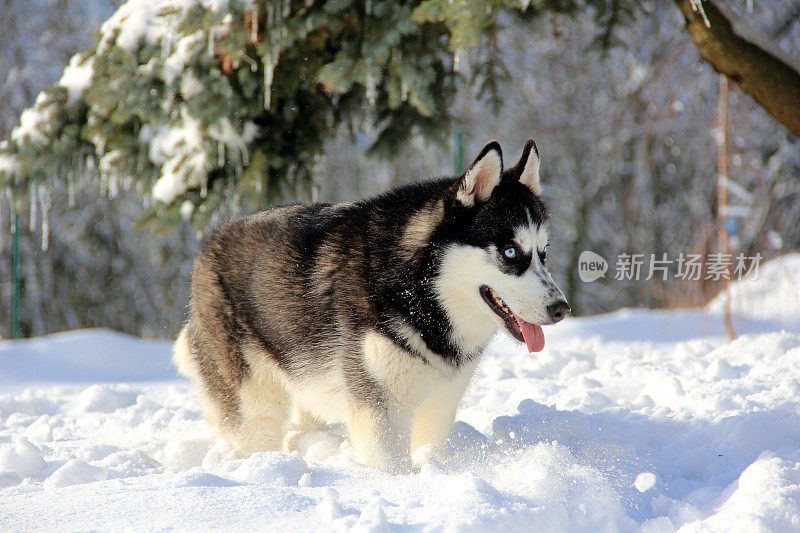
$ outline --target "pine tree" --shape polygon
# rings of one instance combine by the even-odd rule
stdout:
[[[696,286],[631,283],[580,283],[575,265],[582,250],[592,250],[611,260],[621,252],[648,251],[662,234],[664,252],[701,251],[714,218],[712,209],[715,139],[707,130],[715,124],[717,75],[700,61],[672,3],[662,3],[613,34],[618,45],[605,52],[591,43],[603,43],[607,18],[588,11],[566,16],[535,17],[533,4],[519,18],[498,14],[500,22],[480,32],[476,47],[458,50],[462,66],[457,94],[451,103],[454,119],[467,130],[469,149],[478,149],[485,139],[473,127],[492,132],[510,153],[530,135],[535,135],[546,160],[542,175],[553,214],[553,247],[548,260],[573,302],[584,312],[603,312],[623,306],[701,303],[703,295]],[[197,244],[188,222],[165,225],[169,232],[129,231],[133,222],[141,219],[144,204],[157,205],[152,214],[168,213],[174,221],[186,196],[177,198],[169,207],[151,201],[152,180],[130,179],[127,185],[96,175],[95,155],[87,150],[81,167],[65,161],[52,179],[38,182],[29,200],[30,182],[20,178],[13,195],[23,209],[22,222],[22,334],[33,335],[80,327],[105,326],[142,336],[173,337],[182,325],[188,275]],[[800,236],[795,230],[800,220],[800,152],[797,141],[743,94],[732,93],[731,118],[737,133],[730,152],[736,181],[751,194],[755,210],[740,229],[741,250],[774,254],[799,248]],[[404,146],[388,142],[397,157],[390,162],[364,156],[365,139],[375,138],[372,127],[350,140],[341,121],[334,138],[325,143],[324,163],[313,166],[317,196],[324,201],[348,200],[375,193],[436,171],[448,171],[452,160],[448,151],[417,136]],[[0,202],[0,279],[10,280],[9,210],[4,197]],[[0,337],[8,334],[10,284],[0,285]],[[484,71],[497,70],[499,58],[507,67],[510,83],[485,84]],[[476,103],[481,90],[490,98],[494,86],[503,104],[499,110]],[[775,20],[784,8],[759,4],[759,22]],[[237,213],[230,203],[223,201],[224,208],[211,216],[213,223]],[[790,54],[797,55],[799,25],[785,41]],[[258,208],[280,199],[264,190]],[[365,119],[351,120],[373,120],[372,109],[362,93]],[[236,181],[230,179],[222,191],[231,191]],[[476,80],[471,88],[462,81]]]
[[[129,0],[103,25],[96,47],[73,57],[57,85],[40,93],[34,106],[22,114],[20,124],[0,147],[0,181],[15,197],[46,198],[40,191],[56,180],[97,182],[104,194],[134,188],[155,200],[146,218],[170,224],[182,216],[205,228],[222,204],[232,202],[248,211],[261,208],[308,184],[325,141],[343,124],[355,129],[367,124],[376,132],[371,152],[388,155],[415,133],[436,141],[444,141],[449,126],[448,105],[457,83],[462,52],[482,43],[489,53],[476,55],[475,76],[492,95],[503,72],[501,57],[491,42],[501,11],[529,18],[548,11],[569,12],[585,4],[575,1],[496,1],[438,0],[399,2],[392,0],[347,1],[281,0]],[[599,17],[604,17],[606,1],[597,0]]]

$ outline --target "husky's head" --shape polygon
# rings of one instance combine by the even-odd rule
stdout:
[[[546,266],[546,258],[549,242],[549,216],[541,194],[539,174],[540,158],[535,144],[531,139],[526,144],[518,165],[504,171],[500,145],[495,141],[488,143],[458,182],[449,218],[452,222],[449,241],[444,243],[436,289],[453,326],[453,340],[467,352],[483,346],[500,326],[516,339],[526,344],[529,351],[541,351],[544,346],[544,335],[541,325],[555,324],[571,312],[564,295],[554,282]]]

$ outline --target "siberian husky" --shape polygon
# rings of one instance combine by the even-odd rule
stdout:
[[[207,417],[241,455],[260,450],[293,450],[301,434],[323,423],[343,422],[358,461],[397,473],[413,466],[411,453],[426,444],[437,450],[445,441],[453,425],[457,407],[487,343],[500,328],[535,352],[544,349],[543,327],[564,319],[571,309],[546,268],[549,214],[541,193],[538,150],[531,139],[516,166],[504,171],[500,144],[488,142],[463,175],[415,183],[363,201],[347,204],[299,204],[272,209],[222,226],[212,234],[197,257],[192,274],[190,316],[174,347],[174,360],[181,371],[199,383]]]

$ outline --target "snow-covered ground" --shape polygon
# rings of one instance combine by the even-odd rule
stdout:
[[[447,454],[411,475],[393,476],[355,464],[340,428],[306,437],[302,454],[262,453],[236,460],[201,418],[197,396],[169,365],[169,343],[142,341],[103,330],[76,331],[28,341],[0,342],[0,530],[63,530],[254,529],[276,531],[338,530],[635,531],[800,531],[800,256],[789,256],[764,266],[759,280],[740,284],[733,289],[739,339],[728,343],[723,337],[718,301],[702,311],[623,311],[603,316],[575,319],[547,330],[547,349],[534,357],[503,336],[492,345],[460,409]]]

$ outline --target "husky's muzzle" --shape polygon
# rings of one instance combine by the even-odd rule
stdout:
[[[528,322],[512,311],[508,305],[487,285],[482,285],[479,290],[483,299],[492,310],[503,322],[508,332],[517,340],[525,343],[529,352],[539,352],[544,348],[545,342],[544,332],[541,325]],[[547,306],[547,310],[551,325],[560,321],[570,313],[571,309],[566,301],[560,300]]]

